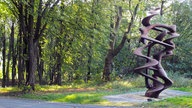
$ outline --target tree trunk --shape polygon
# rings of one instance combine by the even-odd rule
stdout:
[[[41,45],[38,44],[38,50],[36,52],[38,53],[37,58],[37,67],[39,79],[39,84],[42,85],[42,81],[44,66],[44,61],[41,59],[42,55],[42,50]]]
[[[10,81],[9,74],[9,69],[10,67],[9,66],[11,58],[12,52],[13,48],[12,50],[13,43],[12,42],[12,38],[14,35],[14,30],[13,32],[14,28],[14,24],[12,22],[11,31],[11,32],[9,40],[9,48],[7,60],[7,64],[6,75],[6,86],[9,86],[9,79]]]
[[[26,79],[28,79],[26,84],[31,86],[31,89],[34,90],[35,90],[35,86],[34,88],[35,82],[35,71],[36,69],[35,64],[35,60],[36,58],[34,52],[34,46],[33,39],[30,35],[28,46],[29,56],[29,63],[28,67],[29,65],[28,69],[29,67],[28,74],[28,78]]]
[[[57,64],[56,68],[58,69],[56,69],[57,71],[56,84],[61,85],[61,55],[59,53],[57,56]]]
[[[19,35],[18,39],[17,44],[18,49],[17,47],[18,51],[18,81],[19,79],[18,86],[19,86],[23,85],[24,79],[24,69],[25,71],[24,66],[24,53],[25,55],[24,50],[24,48],[25,44],[24,46],[25,42],[24,44],[25,37],[24,37],[26,33],[25,26],[25,22],[23,12],[24,14],[23,9],[23,5],[20,1],[18,6],[19,14],[19,34],[18,37]]]
[[[87,72],[85,82],[87,83],[91,78],[91,67],[92,55],[91,54],[92,50],[91,52],[92,48],[91,43],[90,46],[88,54],[88,59],[87,64],[88,62],[87,67],[88,71]]]
[[[14,32],[15,34],[14,26],[14,22],[12,22],[11,33],[10,43],[11,43],[10,49],[12,50],[11,57],[12,55],[12,86],[16,85],[15,84],[16,70],[16,56],[14,46],[14,42],[15,44],[14,39]]]
[[[7,77],[6,80],[7,84],[6,82],[6,86],[9,86],[9,69],[10,67],[9,66],[11,58],[13,53],[14,47],[14,24],[12,21],[11,32],[9,42],[9,49],[7,63],[6,76]],[[13,64],[13,63],[12,62],[12,64]],[[13,73],[12,74],[13,76]],[[13,78],[13,77],[12,76],[12,78]]]
[[[112,67],[113,57],[110,53],[109,51],[108,54],[105,59],[104,69],[103,74],[103,80],[106,81],[110,81],[110,75],[112,71]]]
[[[114,55],[114,50],[116,49],[114,49],[116,37],[116,33],[118,30],[121,22],[122,14],[122,7],[116,7],[117,9],[116,15],[114,20],[116,21],[114,23],[113,20],[113,16],[111,16],[111,21],[110,28],[111,26],[110,40],[110,44],[109,42],[110,49],[109,49],[106,57],[105,60],[103,75],[103,80],[106,81],[110,81],[110,75],[112,71],[112,66]]]
[[[2,39],[3,43],[2,53],[3,59],[3,68],[2,66],[3,70],[2,68],[3,74],[2,87],[5,87],[6,83],[6,72],[5,74],[6,69],[5,71],[6,65],[5,67],[6,59],[6,39],[4,31],[3,30],[3,34],[1,35],[3,35]]]
[[[30,85],[32,90],[35,90],[35,72],[36,68],[35,64],[36,66],[35,60],[36,62],[35,51],[35,47],[37,43],[34,43],[33,39],[34,39],[34,16],[33,17],[34,9],[34,0],[30,0],[31,14],[29,14],[29,17],[28,22],[29,20],[28,24],[29,22],[28,29],[28,56],[29,64],[27,68],[28,68],[27,73],[28,73],[28,77],[26,83],[26,85]]]
[[[24,77],[23,70],[24,72],[24,68],[23,61],[24,63],[23,59],[23,55],[22,57],[23,53],[23,48],[22,43],[22,39],[21,34],[18,41],[18,50],[19,48],[18,55],[18,86],[22,85],[23,83]]]
[[[44,65],[44,61],[40,60],[40,62],[38,66],[39,70],[38,68],[39,81],[39,84],[42,85],[43,85],[43,75]]]

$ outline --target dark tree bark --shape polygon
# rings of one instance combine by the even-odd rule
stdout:
[[[37,58],[37,66],[39,67],[37,67],[39,79],[39,84],[42,85],[43,84],[42,80],[44,68],[44,61],[41,59],[42,55],[42,49],[40,44],[38,42],[38,50],[36,52],[38,53]]]
[[[56,0],[53,4],[52,1],[53,0],[44,1],[45,2],[46,2],[44,7],[43,5],[43,0],[39,0],[38,2],[38,6],[36,8],[35,1],[36,0],[30,0],[23,2],[25,1],[17,0],[11,0],[11,1],[15,6],[17,10],[18,8],[18,12],[13,10],[17,18],[18,15],[19,21],[19,36],[20,36],[19,40],[20,44],[19,49],[18,71],[19,80],[19,84],[22,84],[23,74],[24,70],[26,70],[26,86],[29,85],[30,85],[32,90],[34,90],[35,80],[35,72],[37,69],[37,55],[38,57],[36,50],[38,49],[38,45],[39,39],[42,35],[45,29],[48,22],[45,21],[44,24],[42,23],[43,17],[44,19],[47,14],[46,13],[53,11],[54,7],[58,4],[60,0]],[[25,69],[23,68],[24,66],[25,68]],[[34,10],[37,9],[36,11]],[[25,66],[24,64],[25,62]]]
[[[33,41],[34,37],[34,27],[33,29],[34,25],[34,15],[33,17],[34,9],[34,0],[30,0],[30,8],[31,14],[29,14],[28,23],[29,23],[28,28],[28,47],[27,45],[28,49],[28,55],[29,65],[27,65],[28,71],[27,70],[28,75],[27,82],[26,80],[26,85],[30,85],[32,90],[35,90],[35,86],[34,88],[35,82],[35,58],[36,60],[34,52],[34,47],[35,45]]]
[[[133,14],[132,12],[131,20],[128,25],[127,30],[128,31],[125,31],[122,39],[119,45],[115,48],[114,49],[115,44],[116,34],[119,28],[121,22],[122,14],[122,7],[117,7],[117,14],[115,18],[115,22],[110,25],[112,30],[112,32],[110,34],[110,45],[109,43],[110,49],[108,51],[107,55],[105,59],[104,69],[103,74],[103,80],[106,81],[110,81],[110,75],[112,71],[113,59],[121,50],[123,47],[127,39],[127,35],[130,33],[132,25],[133,25],[135,17],[136,16],[139,5],[139,3],[138,3],[135,8]]]
[[[56,81],[56,84],[61,85],[61,54],[59,53],[57,53],[57,62],[56,66],[57,74],[55,81]]]
[[[91,49],[92,51],[92,45],[90,43],[88,51],[88,59],[87,64],[88,62],[87,67],[87,71],[88,69],[86,76],[85,82],[87,83],[91,78],[91,67],[92,57],[91,53],[92,55],[91,51],[92,53]]]
[[[11,32],[9,40],[9,48],[7,60],[7,64],[6,75],[6,86],[9,86],[9,79],[10,81],[9,74],[10,73],[9,70],[10,66],[8,65],[10,65],[10,61],[12,56],[12,51],[15,50],[11,48],[13,48],[13,42],[12,41],[14,37],[14,23],[12,23],[11,30]]]
[[[18,86],[21,86],[23,84],[24,78],[24,69],[25,71],[24,67],[24,64],[23,51],[24,53],[23,48],[23,40],[22,35],[19,35],[19,38],[17,43],[18,47]],[[20,33],[18,34],[21,34],[21,30]]]
[[[3,67],[2,72],[3,74],[2,87],[5,87],[6,85],[6,64],[5,66],[6,62],[6,40],[5,33],[3,30],[2,36],[3,34],[2,41],[3,46],[2,50],[3,64],[2,69]]]
[[[50,60],[54,60],[58,62],[56,62],[53,64],[51,64],[52,68],[51,66],[50,73],[50,85],[55,84],[57,84],[58,80],[57,77],[59,77],[58,74],[59,76],[58,71],[60,67],[59,66],[59,60],[58,59],[60,58],[58,57],[59,55],[57,51],[57,47],[59,50],[58,46],[54,46],[54,50],[52,56],[51,55]],[[58,39],[56,39],[56,43],[58,43]]]
[[[16,73],[16,64],[17,54],[14,52],[16,52],[14,46],[15,42],[14,35],[15,31],[14,26],[14,22],[12,22],[11,33],[11,38],[10,43],[11,41],[11,46],[12,54],[11,52],[12,60],[12,85],[13,87],[16,83],[15,81]]]
[[[24,14],[23,9],[24,11],[23,7],[23,3],[21,2],[18,3],[20,4],[15,3],[16,7],[18,8],[19,14],[19,32],[17,44],[18,48],[17,47],[18,51],[18,77],[19,83],[18,81],[18,86],[22,85],[24,80],[24,69],[25,71],[24,66],[25,68],[24,63],[24,46],[26,46],[24,42],[25,37],[24,37],[26,33],[25,27],[25,23],[24,16],[25,18]]]
[[[62,47],[60,42],[58,41],[61,39],[57,38],[56,37],[56,41],[57,45],[55,47],[54,54],[54,58],[56,61],[55,65],[54,63],[54,66],[53,70],[54,68],[53,73],[52,75],[54,76],[52,76],[54,81],[53,80],[54,84],[61,85],[61,67],[62,63],[61,59],[63,59],[61,57]]]

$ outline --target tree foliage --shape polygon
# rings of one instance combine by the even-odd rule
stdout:
[[[178,30],[182,36],[176,42],[178,47],[177,48],[174,57],[168,59],[165,67],[169,70],[185,72],[191,70],[191,56],[190,58],[191,51],[190,47],[191,23],[189,23],[191,19],[191,4],[187,1],[181,4],[177,2],[171,2],[159,0],[27,0],[0,0],[1,26],[0,34],[1,40],[2,63],[3,87],[10,85],[9,83],[20,85],[29,86],[33,89],[36,83],[43,84],[56,84],[60,85],[65,83],[78,82],[80,83],[93,81],[98,82],[102,81],[102,77],[106,81],[124,77],[131,74],[134,67],[140,63],[138,58],[135,57],[132,53],[135,48],[139,46],[138,41],[140,34],[138,29],[141,25],[141,19],[146,16],[146,12],[157,7],[163,7],[161,13],[162,15],[155,19],[154,22],[169,23],[177,24]]]

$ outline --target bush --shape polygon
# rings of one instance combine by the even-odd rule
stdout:
[[[185,78],[184,75],[180,74],[177,72],[169,72],[168,75],[169,76],[172,81],[173,79],[174,85],[173,83],[173,87],[187,87],[192,86],[192,79],[188,78]]]
[[[173,71],[167,73],[169,78],[172,80],[173,80],[174,84],[173,83],[172,87],[187,87],[192,86],[192,80],[191,78],[187,78],[183,75],[177,72],[171,72]],[[140,75],[136,77],[130,77],[132,78],[128,77],[127,79],[127,83],[128,81],[131,85],[132,83],[132,87],[136,87],[138,88],[145,87],[145,77],[144,77]],[[120,85],[122,84],[117,84]]]
[[[129,88],[133,88],[133,85],[128,81],[112,81],[114,82],[110,82],[105,85],[105,88],[110,89],[117,89],[124,90]]]

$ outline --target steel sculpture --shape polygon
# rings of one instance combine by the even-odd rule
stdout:
[[[155,24],[150,24],[150,22],[151,18],[159,14],[154,13],[146,17],[142,20],[143,28],[140,28],[141,35],[140,42],[141,42],[145,45],[136,49],[134,52],[134,54],[147,60],[145,65],[135,68],[135,72],[140,74],[145,77],[145,82],[147,90],[148,89],[145,94],[145,96],[154,98],[158,98],[160,93],[164,90],[171,86],[173,83],[174,82],[170,79],[168,77],[165,70],[163,68],[161,64],[162,58],[169,56],[173,54],[172,50],[175,48],[175,45],[172,40],[173,39],[179,36],[180,35],[176,33],[176,27],[175,25]],[[150,30],[153,30],[160,34],[155,38],[152,38],[148,36]],[[151,55],[152,49],[155,45],[159,45],[164,47],[159,51],[153,51],[153,55],[152,53]],[[145,55],[143,54],[143,50],[147,49],[147,54]],[[149,70],[153,71],[152,75],[149,75]]]

